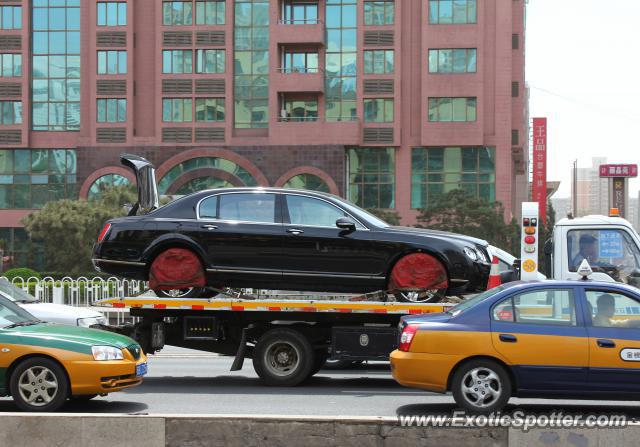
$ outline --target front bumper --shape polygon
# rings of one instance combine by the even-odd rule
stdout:
[[[128,355],[122,360],[106,361],[84,360],[71,362],[65,365],[68,373],[71,386],[71,395],[77,395],[97,394],[110,393],[142,384],[143,378],[136,376],[136,365],[148,362],[146,355],[142,354],[137,361]]]

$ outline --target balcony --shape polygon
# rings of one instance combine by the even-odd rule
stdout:
[[[279,92],[299,92],[320,93],[324,92],[324,74],[321,69],[279,68],[277,73],[271,77],[270,82],[272,88]]]
[[[302,146],[309,145],[360,145],[362,136],[362,124],[359,120],[352,118],[347,121],[331,122],[325,121],[323,117],[318,117],[318,120],[309,119],[287,118],[282,117],[271,125],[270,141],[274,144],[287,145],[298,145]]]
[[[325,33],[324,24],[318,20],[283,20],[282,18],[274,28],[273,26],[271,38],[278,44],[296,44],[321,45],[325,45]]]

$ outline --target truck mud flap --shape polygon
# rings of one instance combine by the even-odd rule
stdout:
[[[246,353],[246,349],[247,333],[250,328],[246,327],[248,328],[243,328],[240,342],[238,348],[237,352],[232,365],[230,371],[238,371],[242,369]]]

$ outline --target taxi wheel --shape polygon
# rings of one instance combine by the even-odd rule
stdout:
[[[490,360],[479,359],[467,362],[458,368],[453,376],[451,385],[453,397],[458,405],[472,413],[490,413],[502,410],[506,405],[511,395],[511,380],[508,374],[502,366],[495,362]]]
[[[55,411],[65,404],[69,391],[68,378],[64,369],[57,363],[50,359],[41,357],[34,357],[25,360],[16,366],[10,378],[10,390],[14,401],[21,410],[36,412],[48,412]]]

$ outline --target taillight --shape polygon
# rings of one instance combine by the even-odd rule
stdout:
[[[111,225],[112,224],[108,223],[106,224],[105,224],[98,237],[98,242],[101,243],[109,231],[111,227]]]
[[[418,325],[413,324],[409,324],[404,327],[401,335],[399,344],[398,348],[400,351],[409,352],[411,344],[413,340],[418,327]]]

